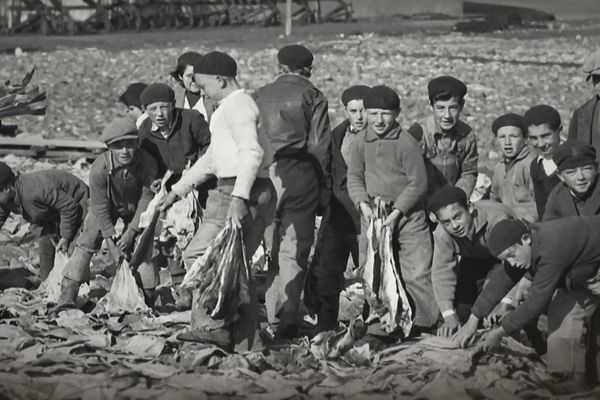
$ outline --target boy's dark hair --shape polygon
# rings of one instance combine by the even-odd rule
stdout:
[[[13,171],[6,163],[2,162],[0,162],[0,188],[3,188],[7,186],[11,185],[15,182],[16,178],[16,177]]]
[[[437,214],[437,211],[442,208],[452,204],[456,203],[463,207],[463,208],[468,209],[468,204],[469,204],[466,193],[461,189],[451,185],[447,185],[438,190],[430,196],[427,202],[427,207],[429,211]]]
[[[279,69],[280,73],[295,73],[303,76],[309,79],[312,75],[312,67],[294,67],[282,64],[279,64]]]

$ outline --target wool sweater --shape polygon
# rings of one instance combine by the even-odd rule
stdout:
[[[517,217],[530,223],[538,221],[537,209],[535,199],[533,182],[531,178],[531,162],[535,158],[530,152],[526,145],[514,159],[499,163],[495,167],[492,182],[490,198],[506,205],[513,210]]]
[[[467,237],[457,238],[448,233],[439,223],[433,233],[434,247],[432,267],[432,281],[434,294],[441,312],[454,309],[454,301],[457,282],[457,268],[461,260],[467,258],[492,258],[487,245],[491,231],[496,224],[502,220],[515,218],[515,214],[505,205],[490,200],[481,200],[473,204],[473,232]]]
[[[481,319],[488,315],[501,300],[528,271],[534,276],[526,300],[502,320],[501,325],[507,334],[511,334],[535,320],[546,308],[550,302],[556,289],[561,287],[572,288],[587,287],[586,280],[596,275],[600,262],[600,215],[592,217],[569,217],[535,224],[531,232],[531,267],[527,270],[513,267],[505,263],[503,268],[496,269],[491,275],[488,283],[476,301],[472,309],[472,314]]]
[[[87,210],[89,194],[89,188],[83,181],[68,172],[60,170],[43,170],[28,173],[18,176],[15,182],[15,204],[26,221],[35,225],[44,227],[49,224],[58,225],[60,236],[68,241],[72,241],[80,228]],[[0,226],[2,226],[11,213],[0,206]]]
[[[356,206],[363,202],[368,202],[376,196],[393,203],[394,207],[406,215],[413,210],[422,209],[424,197],[427,191],[427,175],[423,159],[417,141],[410,135],[402,131],[401,127],[396,123],[385,135],[379,136],[369,127],[364,131],[359,133],[355,140],[348,170],[348,190],[350,197]]]
[[[104,238],[113,237],[116,232],[114,226],[117,218],[122,217],[132,229],[138,230],[139,219],[154,196],[150,189],[151,183],[158,177],[156,163],[152,156],[143,150],[138,149],[132,162],[128,165],[119,165],[115,163],[109,150],[102,154],[93,162],[90,172],[90,211],[98,223]]]

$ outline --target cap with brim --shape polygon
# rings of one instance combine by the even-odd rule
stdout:
[[[120,141],[134,139],[134,140],[138,139],[138,133],[137,128],[135,124],[131,119],[125,118],[120,118],[114,120],[105,127],[101,136],[100,140],[104,142],[107,145],[109,145]]]
[[[568,140],[558,147],[553,154],[553,160],[557,167],[557,171],[563,171],[567,169],[571,169],[585,166],[595,164],[596,160],[596,151],[593,146],[583,142],[575,140]]]

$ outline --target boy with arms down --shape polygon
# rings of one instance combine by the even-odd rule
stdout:
[[[389,204],[390,213],[384,224],[396,231],[399,248],[399,262],[402,276],[416,309],[415,326],[419,328],[430,328],[437,322],[439,311],[432,295],[431,272],[432,242],[424,210],[424,197],[427,191],[427,176],[423,159],[417,142],[412,136],[402,130],[396,120],[400,111],[400,99],[393,90],[385,86],[377,86],[368,90],[363,97],[364,106],[367,112],[367,129],[359,134],[353,146],[348,173],[348,190],[350,197],[362,214],[362,233],[366,232],[370,220],[373,216],[372,201],[375,197],[380,197]]]
[[[91,258],[94,253],[101,249],[101,243],[105,240],[112,259],[117,262],[132,250],[135,239],[141,230],[138,225],[140,217],[154,196],[149,188],[157,177],[156,162],[149,154],[138,148],[137,128],[132,120],[125,118],[114,120],[105,127],[101,139],[108,147],[108,151],[97,157],[90,170],[90,211],[87,215],[83,225],[83,230],[77,241],[74,251],[66,266],[62,282],[58,309],[73,307],[81,283],[89,280]],[[157,284],[156,271],[140,268],[138,271],[146,297],[151,302],[154,297],[154,290]],[[120,217],[126,226],[121,235],[116,235],[115,224]]]
[[[472,306],[481,291],[484,282],[491,270],[500,264],[499,260],[491,254],[488,245],[490,233],[495,225],[502,220],[515,217],[513,213],[507,206],[491,201],[481,200],[473,204],[469,203],[465,193],[459,188],[448,186],[439,190],[429,198],[428,207],[433,214],[431,219],[438,223],[433,235],[434,245],[432,268],[432,278],[433,292],[445,323],[438,330],[438,335],[449,336],[467,320]]]
[[[589,320],[600,302],[599,288],[588,289],[590,282],[597,274],[600,261],[600,216],[583,218],[579,217],[562,218],[537,224],[528,229],[522,221],[506,220],[499,222],[491,232],[489,246],[491,253],[505,263],[503,267],[495,270],[490,276],[490,280],[474,304],[468,322],[459,329],[453,340],[464,346],[476,331],[480,319],[488,315],[496,305],[527,272],[533,274],[533,281],[525,301],[502,319],[501,326],[487,333],[483,340],[483,349],[487,350],[497,344],[503,336],[512,334],[534,320],[547,309],[548,319],[548,339],[547,368],[561,380],[556,390],[582,390],[585,384],[586,358],[588,350]]]
[[[68,172],[60,170],[46,170],[31,172],[16,176],[12,170],[7,164],[0,162],[0,228],[5,223],[11,212],[19,214],[41,233],[38,248],[40,263],[40,279],[45,280],[54,266],[55,251],[67,252],[71,244],[81,229],[88,208],[89,188],[83,181]]]
[[[508,113],[497,118],[492,125],[492,130],[504,157],[504,161],[495,165],[491,189],[491,199],[503,203],[515,212],[517,217],[530,223],[538,220],[533,184],[530,174],[531,163],[534,158],[526,144],[526,138],[523,125],[523,118],[519,115],[512,113]]]

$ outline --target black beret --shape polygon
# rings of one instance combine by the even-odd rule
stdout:
[[[400,99],[397,93],[392,89],[384,85],[374,86],[366,91],[363,96],[363,104],[365,109],[375,109],[398,110],[400,107]]]
[[[467,86],[461,81],[451,76],[439,76],[429,81],[429,82],[427,87],[430,101],[433,101],[433,99],[437,94],[444,93],[448,93],[452,95],[462,99],[466,95],[467,91]]]
[[[5,185],[9,183],[11,183],[15,180],[15,176],[13,171],[12,170],[6,163],[2,162],[0,162],[0,185]]]
[[[203,56],[199,53],[194,51],[190,51],[184,53],[178,57],[177,62],[177,67],[181,66],[185,66],[189,65],[193,66],[196,61]]]
[[[194,73],[209,75],[216,75],[220,76],[233,77],[237,75],[237,63],[232,57],[225,53],[217,51],[212,51],[197,59],[193,65],[194,69]]]
[[[302,68],[306,68],[312,66],[313,60],[314,58],[312,53],[305,47],[301,45],[294,44],[285,46],[279,50],[278,55],[278,60],[280,64],[286,65],[291,67]]]
[[[144,83],[137,82],[129,85],[119,98],[119,101],[127,106],[134,106],[140,108],[142,106],[140,98],[141,93],[149,86]]]
[[[175,102],[175,95],[173,89],[169,86],[165,84],[161,83],[153,83],[144,89],[140,95],[140,101],[143,106],[147,106],[150,104],[158,102]]]
[[[554,108],[550,106],[546,105],[536,105],[527,110],[524,115],[523,118],[524,125],[526,128],[532,125],[537,125],[548,124],[554,130],[558,129],[562,123],[560,115],[558,111]]]
[[[580,167],[586,165],[594,164],[596,161],[596,151],[593,146],[583,142],[575,140],[567,140],[556,149],[553,154],[553,160],[556,165],[558,170],[561,171],[567,169]]]
[[[507,113],[497,118],[492,124],[492,131],[495,136],[498,130],[503,127],[510,126],[519,128],[524,132],[523,117],[517,114],[513,113]]]
[[[523,235],[528,234],[528,228],[521,220],[506,219],[498,222],[491,230],[488,241],[488,249],[493,256],[497,257],[504,251],[511,246],[520,242]]]
[[[435,212],[443,207],[456,203],[467,204],[467,196],[465,192],[461,189],[454,186],[447,185],[439,189],[431,195],[427,201],[427,207],[430,212]]]
[[[371,88],[364,85],[356,85],[344,90],[341,96],[341,100],[345,107],[351,100],[362,100],[365,93]]]

